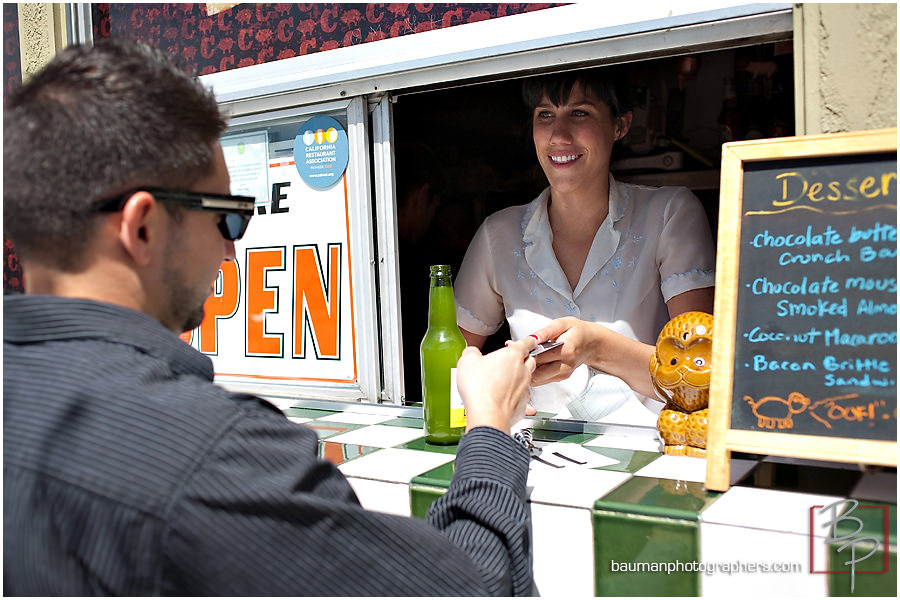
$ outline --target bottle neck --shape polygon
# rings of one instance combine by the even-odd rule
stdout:
[[[429,298],[428,327],[445,327],[456,326],[456,318],[455,303],[452,284],[450,277],[434,276],[431,279]]]

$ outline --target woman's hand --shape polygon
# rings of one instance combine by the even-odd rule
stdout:
[[[555,340],[563,344],[535,356],[537,367],[532,377],[532,385],[536,386],[567,379],[573,371],[583,364],[590,364],[597,351],[597,345],[601,343],[602,333],[598,328],[605,329],[594,323],[571,317],[563,317],[550,322],[547,326],[532,334],[538,343]]]
[[[565,317],[554,320],[531,336],[539,343],[555,340],[563,344],[536,356],[537,367],[532,376],[532,385],[538,386],[568,378],[574,370],[583,364],[620,378],[634,391],[651,397],[655,395],[648,369],[650,357],[655,351],[654,347],[625,336],[596,323],[571,317]]]
[[[464,350],[457,364],[457,385],[466,407],[467,431],[477,426],[490,426],[509,433],[513,425],[525,416],[527,403],[530,398],[529,385],[535,366],[535,360],[528,352],[536,346],[535,340],[529,337],[510,344],[505,348],[483,355],[477,347],[469,346]]]

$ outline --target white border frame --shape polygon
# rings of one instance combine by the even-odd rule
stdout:
[[[238,381],[225,377],[217,378],[217,382],[233,390],[259,394],[279,405],[284,398],[286,406],[292,405],[292,398],[320,398],[324,399],[378,401],[382,389],[376,307],[376,287],[374,283],[374,256],[371,192],[369,182],[371,167],[368,149],[371,143],[368,137],[367,107],[362,97],[229,119],[229,127],[255,125],[262,127],[273,121],[294,118],[300,122],[309,116],[344,111],[346,115],[350,158],[346,172],[350,207],[349,235],[353,289],[352,302],[355,321],[354,326],[356,337],[354,343],[357,359],[357,384],[289,382],[274,380],[255,382]]]

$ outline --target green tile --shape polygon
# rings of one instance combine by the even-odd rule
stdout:
[[[424,518],[431,503],[445,493],[449,486],[455,469],[455,463],[451,462],[439,466],[413,478],[410,483],[410,500],[411,514],[420,518]]]
[[[379,450],[382,448],[350,444],[342,444],[338,442],[330,442],[326,440],[320,439],[318,443],[318,457],[331,461],[335,466],[362,456]]]
[[[594,556],[595,596],[700,596],[700,572],[677,569],[677,561],[686,564],[699,560],[699,524],[694,521],[594,510],[592,516],[594,535]]]
[[[645,477],[633,477],[595,502],[592,514],[594,528],[595,592],[597,596],[699,596],[700,583],[699,572],[671,568],[666,572],[665,567],[680,562],[686,564],[699,560],[699,514],[722,494],[706,491],[701,483]],[[638,455],[634,460],[643,461],[649,457]],[[601,449],[604,453],[612,449]]]
[[[723,493],[707,491],[702,483],[677,480],[643,477],[633,477],[628,480],[595,502],[594,509],[615,512],[698,521],[700,513],[720,497]]]
[[[411,484],[416,484],[425,486],[442,488],[446,490],[449,486],[455,470],[455,462],[451,462],[443,464],[417,476],[411,480]]]
[[[891,546],[886,553],[883,544],[869,557],[855,565],[855,577],[848,572],[849,566],[845,564],[849,559],[850,547],[846,548],[841,552],[836,551],[840,544],[834,543],[829,546],[829,565],[828,570],[832,572],[828,577],[829,596],[877,597],[875,596],[897,597],[897,565],[896,546]],[[871,544],[857,543],[854,548],[858,557],[866,556],[873,549]]]
[[[636,472],[661,456],[659,453],[625,449],[596,447],[590,446],[582,446],[586,449],[618,461],[618,464],[596,468],[599,470],[607,470],[632,473]]]
[[[302,424],[315,430],[320,440],[325,439],[343,433],[365,427],[368,425],[360,424],[354,424],[317,420]]]
[[[853,536],[874,536],[882,542],[887,528],[889,545],[897,546],[897,505],[865,501],[859,501],[859,505],[855,506],[848,503],[844,504],[844,514],[846,518],[836,523],[836,533],[838,537]],[[863,528],[857,533],[860,524]]]
[[[400,448],[440,453],[445,454],[451,454],[455,455],[458,448],[458,444],[446,445],[440,445],[427,443],[423,433],[423,437],[412,440],[396,447]]]
[[[579,433],[539,429],[533,429],[533,440],[537,442],[561,442],[577,444],[583,444],[596,438],[598,434],[588,433]]]
[[[282,410],[286,416],[293,417],[316,419],[339,413],[341,411],[333,411],[307,408],[297,407],[293,407]]]
[[[836,525],[834,535],[837,539],[829,544],[828,550],[829,558],[829,596],[880,596],[897,597],[897,560],[896,556],[897,534],[897,507],[893,504],[861,501],[856,507],[846,503],[843,517]],[[875,550],[871,555],[855,564],[855,576],[851,576],[850,566],[845,563],[852,559],[851,551],[859,558],[865,557]],[[859,538],[873,537],[878,540],[876,544]],[[855,539],[861,539],[841,550],[841,546]],[[884,545],[885,529],[887,531],[888,545]]]
[[[447,491],[443,488],[435,488],[424,486],[410,485],[410,507],[412,516],[417,518],[424,519],[431,504]]]
[[[424,425],[424,419],[413,417],[399,417],[382,423],[382,425],[405,427],[410,428],[423,429]]]

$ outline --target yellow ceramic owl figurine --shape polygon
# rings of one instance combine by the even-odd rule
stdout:
[[[659,335],[655,353],[650,360],[649,371],[657,394],[666,404],[658,417],[657,428],[664,443],[664,453],[669,454],[705,457],[708,422],[708,403],[712,349],[713,315],[703,312],[694,311],[677,315],[666,324]]]

